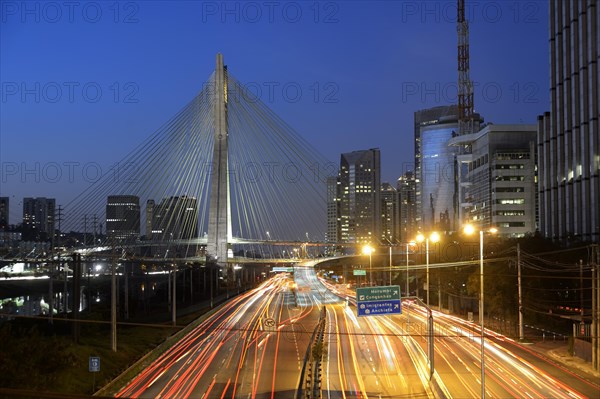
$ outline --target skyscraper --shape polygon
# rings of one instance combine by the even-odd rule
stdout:
[[[339,201],[340,223],[340,241],[347,243],[378,243],[381,235],[380,171],[380,149],[370,149],[341,154],[339,181],[340,181]]]
[[[446,230],[447,226],[451,230],[455,230],[458,217],[456,198],[455,158],[457,154],[457,149],[448,145],[448,141],[458,133],[458,115],[456,106],[441,106],[418,111],[414,113],[415,135],[415,168],[417,183],[417,193],[416,200],[418,229],[423,229],[428,231],[437,229]],[[440,226],[439,214],[448,214],[450,221],[450,225]]]
[[[496,227],[500,235],[507,237],[521,237],[536,230],[536,183],[535,164],[536,134],[535,125],[488,125],[477,133],[472,134],[471,151],[469,155],[468,170],[465,176],[466,185],[464,204],[468,204],[464,221],[483,228]]]
[[[459,123],[458,118],[458,108],[454,105],[440,106],[415,112],[414,116],[415,136],[415,168],[417,184],[417,218],[418,228],[427,231],[437,230],[448,231],[454,231],[459,230],[463,221],[463,196],[464,187],[467,183],[463,182],[466,171],[466,165],[463,156],[470,157],[471,145],[474,134],[466,134],[457,141]],[[481,116],[475,112],[473,129],[479,131],[482,120]],[[454,141],[453,145],[449,144]]]
[[[198,236],[198,217],[199,213],[197,199],[193,197],[183,196],[172,196],[161,200],[159,204],[154,206],[152,225],[152,239],[164,240],[193,238]]]
[[[551,111],[538,118],[537,140],[538,146],[538,158],[540,231],[544,236],[558,240],[577,239],[587,241],[600,241],[600,154],[600,136],[599,63],[600,7],[597,1],[583,0],[552,0],[549,9],[550,85]]]
[[[151,240],[152,238],[152,228],[153,218],[155,206],[155,201],[151,199],[147,201],[146,205],[146,209],[145,213],[146,217],[146,222],[145,220],[146,228],[145,235],[147,240]]]
[[[399,242],[400,236],[400,221],[399,198],[398,192],[393,186],[386,182],[381,184],[381,191],[380,195],[381,203],[381,233],[380,242],[383,244],[394,244]]]
[[[8,228],[9,222],[9,197],[0,197],[0,230],[4,230]]]
[[[138,239],[140,235],[140,212],[139,197],[131,195],[113,195],[108,197],[106,209],[106,232],[108,237],[120,241],[130,241]]]
[[[339,180],[337,176],[327,177],[327,223],[326,242],[333,243],[337,243],[339,240],[339,224],[340,220],[339,213]]]
[[[418,231],[417,210],[416,198],[417,190],[417,180],[413,172],[407,171],[398,180],[397,185],[397,189],[399,196],[400,220],[400,231],[399,240],[404,243],[408,242],[415,238]]]
[[[23,201],[23,240],[30,241],[50,241],[53,237],[55,229],[55,199],[42,197],[36,198],[25,197]]]

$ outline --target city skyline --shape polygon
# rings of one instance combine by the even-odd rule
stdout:
[[[285,8],[289,14],[263,12],[257,21],[240,2],[230,14],[200,4],[177,3],[172,8],[143,3],[122,3],[117,11],[104,7],[96,23],[88,6],[88,14],[62,12],[62,19],[53,19],[48,8],[31,6],[30,13],[2,6],[2,104],[0,132],[0,160],[2,167],[0,195],[11,197],[11,215],[18,215],[20,198],[28,196],[49,196],[64,204],[84,189],[101,172],[105,172],[154,131],[198,92],[211,73],[214,54],[222,50],[233,73],[257,93],[260,99],[333,162],[340,153],[378,146],[382,152],[382,180],[392,183],[413,164],[412,115],[415,110],[456,103],[456,34],[453,2],[436,2],[431,9],[421,3],[319,3],[316,10],[307,4],[290,2]],[[474,107],[491,123],[534,123],[537,116],[548,109],[548,88],[547,4],[535,3],[511,7],[501,3],[473,4],[470,10],[472,79],[476,82]],[[506,44],[491,42],[502,30],[506,35]],[[302,9],[300,18],[293,18],[292,6]],[[188,52],[194,39],[199,51]],[[515,40],[519,35],[531,38],[526,42]],[[356,24],[362,24],[364,33],[357,33]],[[98,100],[93,93],[98,88],[102,94]],[[523,60],[515,69],[515,59]],[[354,50],[347,51],[351,40]],[[299,88],[301,96],[292,95]],[[167,41],[177,45],[164,46]]]
[[[597,0],[292,1],[63,2],[0,0],[0,335],[5,344],[0,361],[0,396],[78,396],[155,398],[488,397],[600,397],[600,206],[600,40],[600,8]]]

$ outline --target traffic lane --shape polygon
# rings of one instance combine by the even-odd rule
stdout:
[[[490,334],[498,335],[492,332],[486,331],[485,359],[486,373],[486,392],[505,396],[520,397],[526,396],[533,397],[583,397],[581,393],[576,389],[563,383],[559,375],[554,377],[530,362],[518,356],[489,339]],[[481,375],[481,361],[480,336],[477,326],[455,317],[437,313],[436,318],[436,343],[446,344],[446,353],[451,355],[461,363],[467,371],[476,376]],[[477,386],[481,386],[480,378],[477,378]],[[472,373],[476,369],[479,373]],[[440,352],[443,357],[444,352]],[[481,396],[478,394],[473,397]]]
[[[242,301],[241,297],[239,300],[228,304],[220,311],[214,314],[206,321],[196,328],[163,354],[143,371],[118,393],[117,396],[134,397],[140,397],[145,391],[149,391],[148,395],[158,396],[158,386],[153,384],[159,379],[172,367],[181,356],[188,355],[194,351],[198,351],[203,347],[210,347],[216,336],[211,334],[212,330],[215,329],[219,332],[226,331],[225,326],[227,319],[235,309],[238,303]],[[220,341],[224,337],[219,337]]]
[[[285,305],[285,296],[281,295],[276,317],[277,323],[275,331],[269,333],[265,341],[260,354],[260,362],[255,367],[257,378],[257,383],[251,397],[262,398],[290,398],[297,388],[301,366],[309,339],[304,332],[306,328],[314,329],[310,322],[312,319],[315,326],[318,320],[318,310],[315,306],[298,311]],[[299,328],[300,324],[304,328]]]
[[[405,331],[393,322],[393,316],[379,316],[375,317],[363,317],[358,319],[364,320],[369,326],[372,341],[376,344],[376,352],[370,351],[378,356],[374,364],[376,374],[379,378],[379,383],[383,388],[384,394],[395,395],[406,395],[412,397],[434,397],[433,392],[430,388],[429,375],[429,367],[421,350],[415,346],[412,337],[407,336]]]
[[[510,339],[493,334],[489,336],[486,331],[486,338],[495,344],[508,350],[524,362],[533,364],[554,379],[588,397],[600,397],[600,386],[598,378],[581,371],[582,370],[572,370],[560,363],[547,356]]]
[[[580,397],[579,389],[584,392],[590,388],[590,394],[598,395],[596,385],[585,386],[588,381],[583,382],[584,386],[577,386],[582,381],[574,381],[571,385],[564,384],[560,381],[561,373],[555,369],[555,373],[548,373],[543,370],[537,369],[527,361],[507,354],[488,342],[488,335],[492,332],[486,331],[486,392],[505,396],[520,397],[524,395],[555,397]],[[471,323],[463,322],[462,324],[454,320],[448,324],[444,324],[447,329],[444,333],[439,334],[439,327],[435,339],[446,346],[441,351],[436,344],[436,350],[445,362],[440,365],[438,361],[437,367],[444,375],[450,390],[459,395],[464,395],[467,391],[471,397],[479,397],[481,384],[480,376],[481,372],[481,362],[480,341],[477,327]],[[425,314],[418,309],[413,309],[420,320],[421,327],[425,326]],[[443,317],[447,315],[436,312],[436,319],[444,323]],[[422,337],[427,335],[427,329],[423,327],[421,332],[416,335]],[[426,350],[426,340],[421,339],[421,347]],[[413,319],[413,330],[415,324]]]
[[[238,387],[239,362],[262,334],[261,327],[266,313],[268,318],[268,307],[276,294],[275,288],[268,291],[255,302],[256,295],[239,308],[239,317],[230,317],[222,332],[216,332],[213,343],[204,349],[211,355],[200,358],[190,357],[180,371],[173,375],[158,396],[176,397],[195,397],[200,394],[206,397],[221,397],[220,387],[224,385],[223,392],[231,389],[235,392]]]
[[[465,394],[465,391],[470,393],[471,397],[481,397],[481,365],[480,338],[471,331],[462,330],[453,324],[436,317],[437,321],[435,330],[436,342],[435,347],[437,358],[442,357],[453,371],[448,374],[438,372],[451,394]],[[492,347],[486,346],[486,378],[485,382],[486,394],[497,395],[503,397],[520,397],[528,395],[532,397],[547,397],[549,396],[538,389],[537,383],[522,377],[520,371],[516,371],[514,364],[506,363],[506,358],[499,362],[495,360],[496,353],[490,354]],[[424,313],[420,313],[416,308],[414,314],[416,318],[425,317]],[[456,378],[460,380],[461,384],[456,384]],[[549,397],[554,397],[554,391]],[[440,363],[436,361],[438,369]]]
[[[328,396],[333,397],[391,397],[432,397],[432,392],[425,386],[429,383],[423,379],[413,362],[414,355],[410,357],[402,339],[386,330],[379,322],[383,318],[377,317],[358,317],[354,314],[355,309],[348,307],[344,304],[328,307],[329,334],[328,357],[326,368]]]
[[[548,395],[555,395],[571,397],[580,397],[584,396],[595,397],[600,396],[599,386],[596,380],[584,378],[550,359],[506,337],[486,329],[486,364],[489,355],[492,363],[497,362],[498,367],[489,369],[495,372],[510,364],[510,368],[505,368],[506,375],[502,376],[504,381],[520,381],[523,385],[519,386],[518,395],[522,394],[524,389],[542,389]],[[455,329],[464,329],[473,324],[452,316],[442,314],[438,319],[442,322],[449,319],[453,324]],[[479,328],[474,326],[475,333],[469,333],[469,335],[475,334],[479,335]],[[475,341],[480,344],[479,336]]]
[[[247,337],[248,330],[239,326],[250,326],[255,325],[257,316],[273,297],[282,281],[275,279],[264,284],[256,290],[236,298],[210,317],[163,354],[125,387],[117,396],[132,397],[158,397],[178,393],[182,398],[192,394],[196,395],[201,387],[210,387],[204,393],[210,393],[217,383],[222,366],[225,361],[224,355],[228,355],[230,360],[234,357],[233,353],[240,345],[240,339]],[[231,377],[227,375],[222,378],[227,380]],[[241,331],[247,335],[237,334]],[[216,355],[220,358],[215,360]]]
[[[367,397],[367,390],[363,381],[362,372],[356,350],[356,343],[353,337],[353,332],[350,328],[347,317],[345,306],[338,305],[331,308],[335,325],[335,335],[332,344],[335,344],[335,352],[327,354],[326,368],[330,378],[334,379],[335,383],[337,396],[348,398],[357,398]]]

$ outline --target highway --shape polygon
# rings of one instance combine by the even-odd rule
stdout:
[[[229,301],[127,384],[116,397],[168,398],[293,398],[299,382],[299,377],[310,336],[318,322],[319,310],[326,306],[325,351],[323,363],[322,398],[431,398],[443,396],[457,398],[477,398],[481,396],[480,366],[480,331],[475,324],[434,311],[434,334],[435,370],[431,382],[427,348],[426,310],[409,301],[403,301],[403,315],[357,317],[353,291],[342,285],[328,285],[317,278],[312,265],[295,268],[294,276],[285,273],[277,274],[258,288]],[[502,398],[573,398],[600,397],[600,387],[597,382],[575,374],[524,346],[486,330],[486,396]]]
[[[600,398],[600,383],[592,378],[581,376],[527,347],[486,329],[485,356],[485,381],[486,397],[513,398]],[[436,394],[456,398],[481,398],[481,369],[480,330],[476,324],[434,310],[434,360],[435,370],[433,378]],[[410,362],[419,373],[408,381],[421,389],[428,377],[428,363],[423,361],[426,356],[428,335],[426,325],[427,314],[424,308],[415,305],[413,301],[403,301],[403,315],[393,316],[363,317],[358,321],[365,319],[368,327],[360,331],[371,336],[371,341],[379,342],[373,355],[376,360],[373,364],[374,375],[379,377],[383,374],[391,377],[394,371]],[[408,371],[402,371],[396,380],[396,389],[387,391],[385,381],[373,384],[365,383],[365,390],[359,397],[419,397],[418,390],[406,394],[402,381]],[[329,288],[348,298],[351,304],[355,300],[351,291],[328,285]],[[390,356],[390,347],[395,348],[394,355]],[[421,352],[415,346],[421,347]]]
[[[173,346],[117,393],[116,397],[165,398],[229,398],[233,397],[270,398],[291,398],[297,386],[300,370],[310,335],[318,320],[317,303],[307,302],[305,307],[295,307],[292,278],[280,273],[256,289],[231,300],[179,342]]]
[[[322,386],[324,398],[404,398],[421,398],[434,397],[433,391],[429,388],[427,363],[420,347],[412,342],[408,342],[401,336],[395,336],[387,331],[387,327],[382,323],[385,317],[357,317],[353,297],[328,285],[328,292],[336,292],[339,297],[348,299],[339,301],[328,300],[325,342],[327,350],[323,370],[324,375]],[[303,286],[307,283],[311,285],[312,292],[323,290],[321,282],[317,280],[313,268],[296,269],[295,276],[298,286]]]

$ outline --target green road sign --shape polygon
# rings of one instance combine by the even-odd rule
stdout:
[[[356,276],[366,276],[366,270],[360,270],[356,269],[354,270],[353,271],[353,275]]]
[[[400,288],[397,284],[392,286],[383,286],[371,287],[357,288],[357,292],[356,297],[358,302],[376,301],[399,300],[401,299]]]
[[[273,267],[272,270],[274,272],[285,272],[292,273],[294,272],[294,268],[292,267]]]
[[[357,288],[356,299],[357,297],[357,312],[358,316],[372,316],[394,314],[402,314],[400,291],[400,288],[397,284],[392,286],[381,286],[373,287]]]

